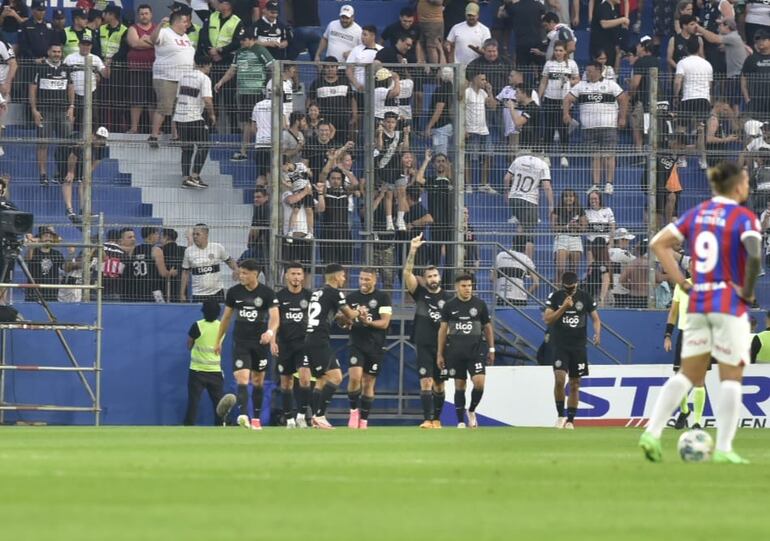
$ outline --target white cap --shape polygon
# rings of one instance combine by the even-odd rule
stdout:
[[[750,120],[745,122],[744,129],[746,136],[751,137],[758,137],[762,135],[762,122],[755,120]]]
[[[339,16],[353,17],[355,12],[353,6],[346,4],[341,7],[339,14]]]
[[[102,126],[96,130],[95,134],[106,139],[109,138],[109,133],[106,127]]]
[[[625,228],[616,228],[614,235],[614,240],[632,240],[636,238],[636,236],[632,234]]]

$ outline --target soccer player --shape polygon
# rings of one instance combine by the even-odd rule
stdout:
[[[478,427],[475,411],[483,395],[485,380],[485,364],[482,358],[482,338],[485,334],[488,347],[486,359],[491,366],[494,362],[495,354],[493,329],[486,304],[473,294],[473,278],[467,274],[459,274],[455,281],[456,296],[444,304],[441,314],[441,321],[438,334],[437,353],[437,365],[442,369],[448,369],[448,376],[455,379],[455,393],[454,400],[458,424],[457,428],[466,428],[465,417],[465,410],[467,374],[470,374],[473,385],[470,405],[467,412],[468,424],[472,429]]]
[[[304,342],[306,327],[306,316],[312,292],[303,287],[305,279],[304,267],[299,263],[293,262],[288,264],[285,273],[286,286],[277,293],[277,298],[280,317],[280,326],[271,343],[271,349],[274,357],[277,356],[283,409],[288,428],[307,428],[304,410],[297,412],[296,421],[292,416],[294,373],[299,373],[300,392],[306,396],[302,401],[306,404],[310,403],[310,370],[305,364]]]
[[[441,318],[441,310],[452,297],[449,292],[441,288],[441,277],[438,269],[434,266],[425,267],[421,279],[412,274],[417,251],[425,243],[422,233],[412,239],[403,272],[403,282],[416,304],[412,339],[416,349],[416,360],[420,382],[420,395],[424,418],[421,429],[441,428],[440,416],[445,400],[444,382],[447,378],[447,370],[439,368],[437,362],[437,341]]]
[[[225,299],[225,308],[217,336],[217,353],[220,355],[222,340],[235,313],[235,320],[233,338],[233,372],[237,387],[237,401],[240,411],[237,420],[239,427],[261,430],[260,414],[262,405],[264,376],[268,365],[268,346],[272,341],[279,326],[280,318],[277,301],[273,290],[258,282],[259,266],[255,259],[246,259],[239,263],[239,283],[228,290]],[[251,375],[253,417],[249,422],[248,409],[248,384]]]
[[[350,414],[348,427],[352,429],[367,429],[369,415],[374,400],[375,384],[384,356],[384,346],[392,314],[392,305],[390,295],[377,289],[377,271],[373,268],[363,268],[359,275],[359,290],[347,296],[347,304],[361,315],[355,320],[351,321],[350,342],[350,360],[348,394],[350,405]]]
[[[312,293],[307,315],[307,327],[305,341],[305,354],[312,374],[317,380],[312,398],[313,408],[312,426],[321,429],[334,429],[325,416],[326,409],[343,378],[340,365],[330,346],[330,334],[331,320],[339,311],[349,320],[356,320],[364,312],[354,310],[348,306],[344,293],[340,289],[345,285],[346,277],[345,269],[340,264],[332,263],[325,267],[325,284],[323,288]],[[306,394],[301,395],[300,411],[304,411],[308,405],[305,400]]]
[[[597,302],[587,293],[578,289],[577,276],[574,272],[565,272],[562,276],[562,289],[551,293],[546,301],[544,317],[545,322],[551,329],[551,342],[553,346],[553,364],[555,380],[554,395],[557,412],[557,428],[574,429],[574,420],[579,402],[578,393],[582,376],[588,376],[589,372],[587,354],[587,315],[591,315],[594,331],[593,344],[600,345],[601,323],[597,310]],[[570,392],[567,401],[567,417],[564,416],[565,384],[569,375]]]
[[[661,435],[669,416],[691,387],[703,385],[711,356],[718,362],[721,385],[716,410],[717,434],[713,462],[740,464],[749,462],[734,451],[732,446],[741,409],[743,368],[749,362],[750,326],[747,312],[753,300],[761,262],[761,242],[760,225],[756,215],[741,204],[748,200],[750,191],[748,173],[734,164],[723,161],[709,170],[708,174],[714,197],[687,211],[674,224],[670,224],[653,238],[651,247],[664,269],[684,291],[690,291],[687,320],[683,335],[681,370],[667,381],[660,392],[647,428],[638,442],[648,460],[655,462],[662,461]],[[673,256],[673,247],[685,242],[695,261],[692,287],[687,283]]]

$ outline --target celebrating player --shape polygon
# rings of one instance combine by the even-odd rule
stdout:
[[[235,313],[235,320],[233,338],[233,370],[237,388],[237,401],[240,411],[237,421],[240,427],[261,430],[260,414],[263,396],[263,387],[265,372],[268,365],[268,348],[279,326],[280,319],[278,306],[273,290],[258,282],[259,265],[256,260],[247,259],[240,262],[238,271],[240,283],[230,288],[227,292],[225,300],[225,310],[220,324],[216,342],[216,353],[220,355],[222,339],[229,326],[231,318]],[[248,409],[248,385],[251,374],[252,396],[253,418],[249,422]]]
[[[546,301],[544,317],[545,323],[552,329],[550,339],[553,346],[554,372],[555,379],[554,394],[557,412],[557,428],[574,429],[574,421],[579,401],[578,394],[581,378],[589,374],[587,351],[587,314],[591,315],[594,331],[593,344],[600,345],[601,321],[596,310],[597,304],[589,294],[578,289],[577,276],[574,272],[565,272],[562,276],[562,289],[551,293]],[[570,393],[567,402],[567,418],[564,414],[565,384],[569,375]]]
[[[271,343],[272,352],[278,359],[282,405],[288,428],[307,428],[305,415],[306,409],[297,412],[296,422],[292,415],[294,373],[298,371],[299,377],[300,394],[303,398],[299,401],[307,405],[310,401],[310,370],[304,363],[304,340],[306,328],[306,313],[310,302],[311,292],[303,286],[305,275],[303,265],[293,262],[288,264],[285,273],[286,286],[276,294],[280,316],[280,326]]]
[[[377,271],[372,268],[363,268],[359,275],[359,290],[347,296],[348,305],[359,312],[360,316],[351,322],[350,343],[350,360],[348,392],[350,403],[350,415],[348,427],[352,429],[366,429],[374,397],[375,382],[384,356],[384,346],[390,323],[392,312],[392,304],[389,294],[376,289]]]
[[[321,429],[334,429],[325,416],[326,409],[343,378],[340,365],[330,346],[330,319],[340,312],[350,320],[358,319],[362,312],[354,310],[348,306],[345,296],[340,289],[345,285],[346,277],[344,268],[338,264],[328,264],[325,269],[325,287],[312,293],[307,314],[307,327],[305,341],[305,354],[312,374],[317,378],[316,389],[320,389],[319,393],[313,395],[313,411],[312,426]],[[307,404],[303,393],[300,405],[300,411],[305,411]]]
[[[494,342],[494,333],[486,304],[473,294],[473,278],[467,274],[461,274],[454,280],[457,296],[446,302],[441,312],[441,321],[438,334],[437,361],[439,368],[448,370],[448,375],[455,380],[455,393],[454,400],[458,424],[457,428],[466,428],[465,417],[465,410],[467,374],[470,374],[473,385],[470,405],[467,412],[468,424],[472,429],[478,427],[475,411],[483,395],[485,380],[485,364],[482,358],[482,335],[486,336],[488,347],[486,359],[491,366],[494,362],[495,353]]]
[[[422,279],[412,274],[417,250],[425,243],[422,233],[412,239],[403,272],[403,282],[416,304],[412,339],[416,349],[416,359],[420,383],[420,395],[424,418],[420,428],[441,428],[440,417],[445,398],[444,385],[447,375],[446,369],[439,369],[437,362],[437,340],[441,317],[441,310],[452,295],[441,288],[441,278],[438,268],[431,266],[424,269]]]
[[[761,242],[760,225],[756,215],[741,204],[748,199],[750,188],[747,172],[732,163],[722,162],[709,170],[709,180],[715,197],[689,210],[674,224],[670,224],[653,238],[651,247],[664,269],[684,291],[690,291],[687,320],[683,335],[681,370],[665,383],[656,402],[648,426],[638,442],[647,459],[657,463],[662,460],[660,437],[670,414],[692,386],[702,386],[711,357],[718,361],[721,384],[716,411],[717,428],[716,447],[713,457],[714,462],[740,464],[749,462],[733,451],[732,442],[736,432],[741,406],[743,366],[749,362],[750,326],[747,311],[752,302],[761,261]],[[673,256],[673,248],[686,241],[694,262],[693,285],[688,284]]]

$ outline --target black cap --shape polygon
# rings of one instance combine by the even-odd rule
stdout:
[[[189,4],[184,2],[176,1],[168,6],[172,13],[180,13],[184,15],[191,15],[193,11]]]
[[[72,17],[73,19],[77,17],[77,18],[81,18],[86,19],[87,17],[86,13],[83,9],[79,8],[76,8],[71,11]]]
[[[34,0],[31,4],[31,9],[34,10],[46,10],[47,6],[45,1],[38,0]]]
[[[770,31],[764,28],[760,28],[755,32],[754,36],[754,40],[755,42],[761,39],[770,39]]]
[[[273,1],[269,1],[265,6],[265,10],[268,11],[279,11],[279,6],[278,2]]]
[[[114,4],[109,4],[103,9],[103,13],[111,13],[114,15],[118,18],[120,18],[122,11],[121,7]]]
[[[88,13],[88,21],[91,22],[97,19],[102,17],[102,12],[99,10],[95,9],[91,9]]]
[[[242,28],[238,35],[238,39],[254,39],[258,38],[258,34],[256,26],[249,26]]]
[[[60,9],[56,9],[54,10],[53,11],[53,19],[64,19],[65,17],[64,11]]]
[[[83,43],[92,44],[93,41],[90,32],[88,32],[84,31],[79,40],[79,43]]]

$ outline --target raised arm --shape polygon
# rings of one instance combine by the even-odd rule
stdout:
[[[405,263],[403,273],[403,281],[409,294],[413,294],[417,288],[419,284],[418,278],[414,275],[413,271],[416,254],[419,249],[426,241],[423,240],[423,234],[421,233],[412,239],[411,238],[410,247]]]

